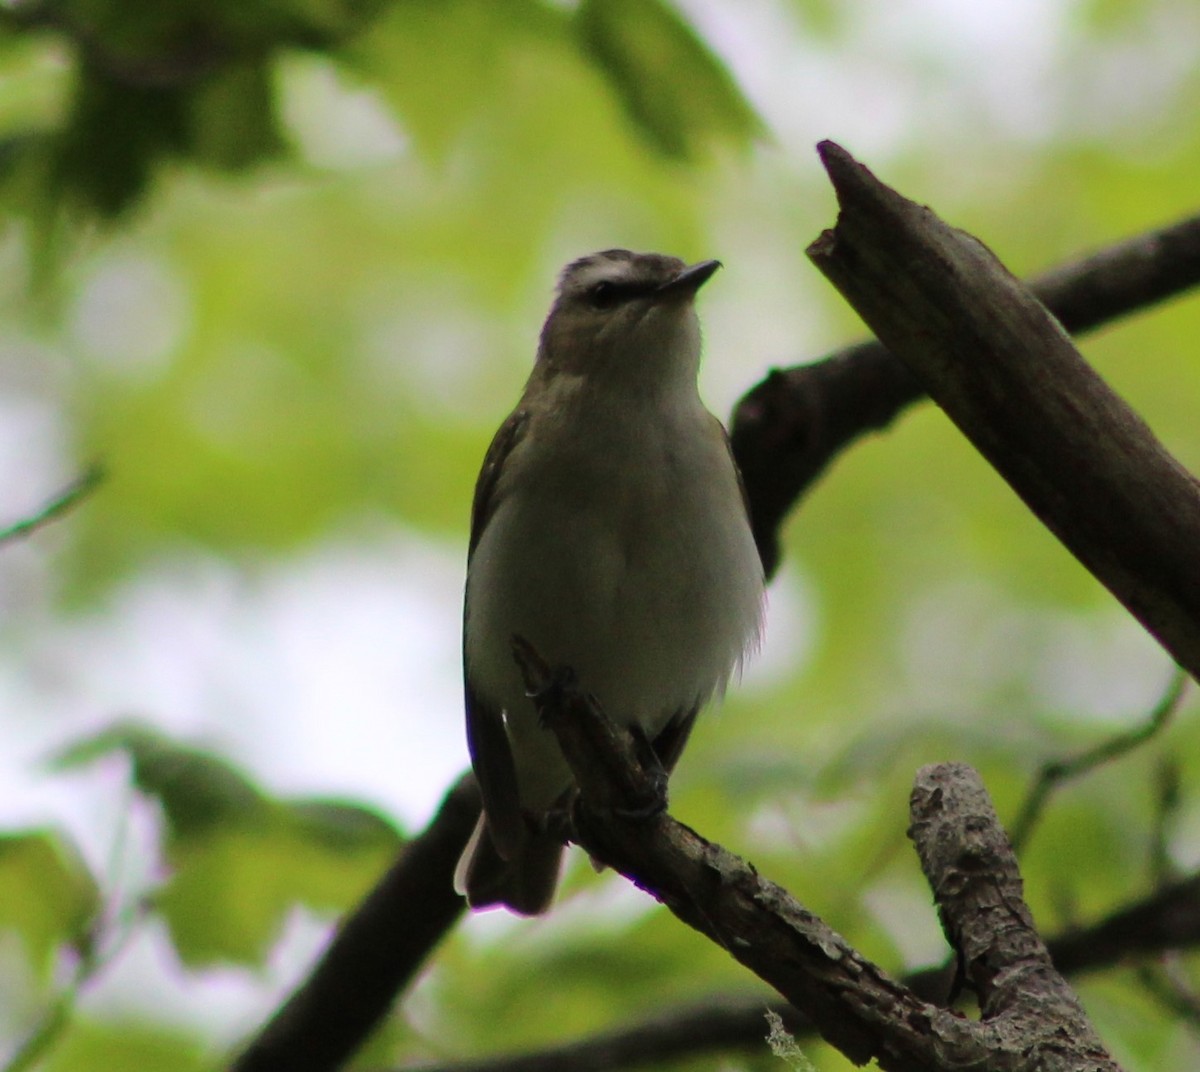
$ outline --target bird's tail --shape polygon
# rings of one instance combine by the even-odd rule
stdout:
[[[477,824],[456,868],[454,882],[455,891],[466,896],[470,908],[481,909],[501,905],[518,914],[528,916],[541,914],[549,908],[557,885],[563,848],[561,842],[548,834],[531,833],[511,860],[504,860],[495,849],[483,813]]]

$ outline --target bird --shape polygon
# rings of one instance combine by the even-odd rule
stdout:
[[[463,618],[463,656],[467,743],[483,803],[481,816],[458,864],[454,885],[474,910],[500,906],[527,917],[548,911],[558,882],[563,847],[540,820],[568,797],[574,781],[551,730],[542,725],[513,655],[513,638],[522,638],[551,666],[567,667],[612,721],[635,730],[651,743],[665,771],[673,770],[700,709],[724,688],[759,642],[764,611],[764,572],[751,530],[744,490],[723,425],[703,406],[698,387],[702,335],[693,299],[721,265],[716,259],[689,264],[673,256],[609,248],[574,260],[562,270],[531,373],[516,407],[496,432],[483,462],[473,497]]]

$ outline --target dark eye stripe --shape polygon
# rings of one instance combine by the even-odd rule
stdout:
[[[608,309],[630,300],[652,293],[657,288],[652,284],[637,282],[619,282],[608,280],[603,280],[590,286],[586,293],[590,304],[599,309]]]

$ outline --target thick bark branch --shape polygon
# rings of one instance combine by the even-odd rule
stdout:
[[[890,350],[907,363],[941,407],[1051,531],[1092,572],[1194,677],[1200,677],[1200,557],[1194,552],[1200,528],[1200,484],[1165,449],[1145,424],[1089,367],[1052,316],[979,241],[942,223],[933,213],[889,189],[837,146],[825,142],[821,150],[841,205],[838,224],[810,246],[810,258],[838,288]]]
[[[1088,1021],[1078,1000],[1054,966],[1025,903],[1017,862],[978,774],[965,764],[943,764],[924,768],[918,773],[910,804],[912,838],[938,905],[943,927],[979,997],[983,1022],[993,1029],[1005,1054],[1042,1054],[1034,1069],[1051,1056],[1057,1066],[1099,1072],[1118,1069]],[[1026,1067],[1015,1060],[1008,1067]]]
[[[765,1031],[764,1012],[769,1009],[780,1015],[792,1033],[800,1038],[815,1034],[812,1023],[795,1009],[767,993],[756,995],[732,993],[662,1011],[650,1019],[540,1050],[423,1066],[409,1072],[607,1072],[653,1066],[703,1053],[735,1052],[762,1053]],[[1125,905],[1093,924],[1046,940],[1054,967],[1065,976],[1072,977],[1155,956],[1167,951],[1184,951],[1200,946],[1200,873],[1160,889],[1144,899]],[[900,981],[925,1001],[944,1005],[953,981],[953,966],[924,969],[902,977]]]
[[[822,1036],[857,1064],[874,1058],[882,1069],[915,1072],[987,1067],[992,1072],[1118,1072],[1049,959],[1022,898],[1016,862],[976,774],[961,764],[926,769],[919,778],[912,800],[912,832],[950,937],[963,957],[967,975],[983,998],[983,1018],[975,1024],[925,1001],[856,952],[828,926],[747,863],[661,812],[651,818],[624,818],[644,812],[662,773],[644,765],[633,738],[610,723],[592,699],[526,650],[517,652],[541,717],[556,736],[580,789],[571,817],[572,839],[666,905],[678,918],[715,942],[809,1017]]]
[[[864,434],[886,427],[909,405],[926,397],[921,383],[882,343],[873,340],[846,347],[815,363],[775,371],[748,392],[735,407],[730,431],[734,452],[746,484],[756,539],[769,575],[776,569],[780,557],[779,529],[794,506],[844,449]],[[1081,334],[1200,285],[1200,216],[1194,216],[1114,245],[1088,257],[1074,261],[1032,279],[1028,286],[1070,332]]]

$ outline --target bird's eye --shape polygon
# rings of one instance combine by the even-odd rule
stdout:
[[[589,302],[594,308],[602,310],[613,308],[622,298],[622,290],[611,281],[603,280],[592,285],[588,290],[587,294]]]

